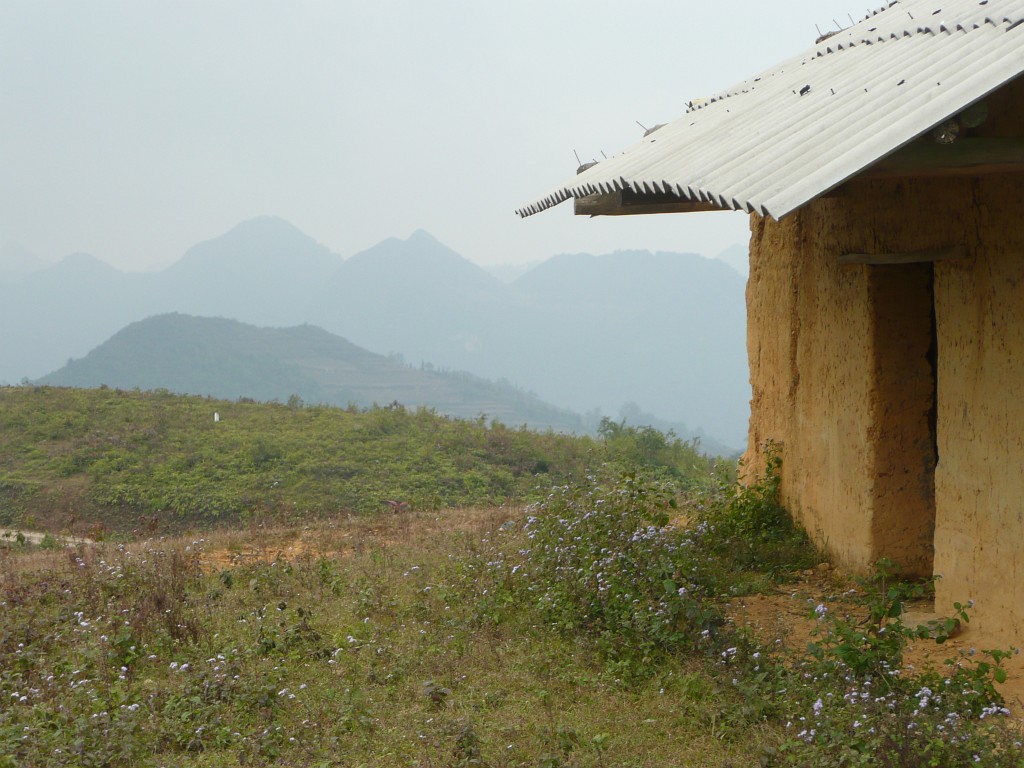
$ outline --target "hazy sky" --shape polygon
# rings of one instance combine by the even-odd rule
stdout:
[[[584,161],[621,150],[641,137],[638,121],[648,126],[681,116],[688,100],[721,90],[812,45],[818,31],[863,18],[869,7],[833,0],[630,0],[505,0],[177,0],[166,2],[139,0],[0,0],[0,244],[15,241],[47,261],[83,250],[123,269],[152,269],[178,259],[186,248],[260,214],[279,214],[345,258],[384,239],[424,228],[469,259],[483,264],[529,262],[558,253],[638,248],[716,253],[747,238],[747,217],[736,212],[592,219],[573,217],[569,204],[521,221],[513,211],[575,173],[574,149]]]

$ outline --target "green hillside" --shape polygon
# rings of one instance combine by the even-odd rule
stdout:
[[[294,395],[309,403],[367,407],[397,402],[409,407],[425,406],[454,417],[475,418],[483,413],[504,423],[568,431],[583,432],[582,418],[509,385],[489,381],[469,374],[415,369],[393,359],[373,353],[312,325],[283,328],[261,328],[228,319],[167,314],[132,323],[80,360],[75,360],[39,380],[42,385],[158,389],[233,399],[244,397],[260,400],[287,400]]]
[[[348,512],[367,513],[385,509],[388,500],[405,502],[418,510],[522,500],[611,460],[644,466],[688,484],[707,483],[715,465],[689,444],[650,430],[607,424],[602,439],[583,438],[444,417],[428,410],[386,406],[367,410],[231,401],[153,392],[45,387],[0,387],[0,525],[37,525],[55,530],[101,524],[111,529],[132,530],[143,525],[180,526],[234,520],[252,513],[287,520]]]

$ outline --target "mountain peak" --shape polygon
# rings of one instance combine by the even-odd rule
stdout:
[[[277,250],[283,247],[323,248],[310,237],[288,221],[280,217],[266,215],[247,220],[236,225],[220,236],[201,242],[189,249],[184,256],[188,258],[192,253],[210,250],[211,245],[216,244],[217,249],[224,250],[225,246],[235,249],[244,249],[258,251]]]
[[[423,229],[418,229],[410,234],[406,241],[411,244],[416,244],[431,243],[440,245],[440,242],[429,232]]]
[[[223,237],[243,235],[258,235],[262,236],[273,235],[292,235],[304,238],[309,237],[290,222],[278,216],[270,215],[262,215],[241,222],[230,229]]]
[[[417,229],[405,240],[392,237],[352,256],[348,261],[351,266],[371,262],[379,264],[386,262],[407,267],[420,268],[443,264],[452,265],[472,265],[469,261],[423,229]]]
[[[75,252],[65,256],[56,264],[50,267],[50,269],[72,270],[79,271],[95,271],[118,272],[115,268],[91,254],[83,252]]]
[[[173,271],[193,271],[201,265],[209,267],[217,264],[224,268],[241,270],[268,269],[282,271],[306,268],[313,269],[320,278],[340,266],[341,258],[287,221],[277,216],[261,216],[240,223],[218,237],[201,242],[190,248],[179,262],[168,268]]]

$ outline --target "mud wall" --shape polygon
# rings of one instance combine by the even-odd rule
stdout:
[[[1024,179],[980,184],[975,195],[974,263],[940,265],[936,269],[936,309],[939,333],[939,462],[936,473],[935,573],[943,575],[937,586],[936,604],[940,610],[956,601],[976,600],[972,623],[996,642],[1019,645],[1024,637],[1024,220],[1021,209],[1024,198]]]
[[[932,335],[931,265],[877,266],[840,264],[840,254],[925,249],[936,244],[905,247],[886,231],[890,223],[873,214],[867,227],[863,222],[881,194],[903,206],[904,189],[874,187],[866,193],[817,201],[781,223],[754,218],[748,288],[748,344],[753,400],[747,459],[751,467],[761,466],[765,441],[783,443],[783,492],[786,503],[817,540],[841,565],[861,572],[882,556],[893,558],[909,573],[930,574],[932,566],[934,441],[931,416],[934,403],[934,378],[929,358]]]
[[[953,600],[976,600],[971,626],[994,638],[1020,644],[1024,629],[1024,334],[1024,175],[920,181],[853,181],[833,196],[817,200],[781,222],[751,217],[751,270],[748,285],[748,344],[752,393],[747,472],[763,466],[763,443],[770,439],[782,444],[784,501],[817,540],[842,566],[862,572],[881,556],[891,557],[912,573],[938,573],[936,610],[947,611]],[[900,266],[840,264],[843,253],[903,253],[956,246],[967,247],[966,260]],[[991,97],[989,135],[1024,135],[1024,83],[1018,83]]]
[[[748,344],[752,394],[747,470],[763,467],[763,448],[768,441],[775,442],[782,455],[783,494],[785,503],[815,537],[839,562],[852,567],[870,558],[870,530],[861,511],[869,508],[870,459],[864,449],[867,442],[869,380],[864,374],[871,362],[867,340],[871,330],[866,269],[840,270],[837,259],[828,257],[822,246],[821,217],[805,209],[781,223],[752,218],[751,265],[747,288]]]

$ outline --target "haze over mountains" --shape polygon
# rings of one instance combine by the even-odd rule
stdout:
[[[582,254],[555,256],[507,284],[420,231],[405,240],[391,239],[344,260],[281,219],[265,217],[242,223],[221,237],[194,246],[175,264],[157,273],[123,273],[90,256],[77,254],[43,270],[0,273],[0,322],[6,330],[0,339],[0,382],[36,379],[100,345],[131,322],[171,312],[224,317],[259,326],[283,327],[313,324],[377,354],[399,354],[415,368],[423,362],[515,384],[560,407],[581,413],[598,409],[614,417],[626,403],[667,421],[682,422],[737,448],[745,441],[749,396],[745,351],[744,279],[722,262],[690,254],[621,252],[600,256]]]

